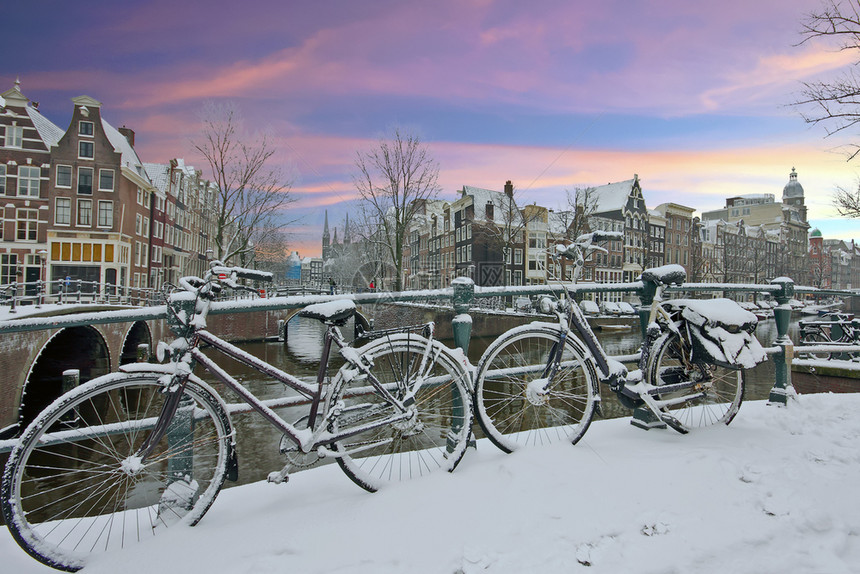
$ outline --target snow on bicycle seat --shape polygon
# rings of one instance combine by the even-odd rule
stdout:
[[[308,305],[298,313],[299,316],[318,320],[324,323],[342,327],[354,314],[356,309],[353,301],[342,299],[327,302]]]
[[[681,265],[675,264],[670,264],[654,268],[650,268],[643,271],[640,277],[641,281],[647,281],[657,283],[663,285],[682,285],[686,279],[686,271]]]

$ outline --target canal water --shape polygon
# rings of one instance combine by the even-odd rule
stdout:
[[[246,351],[287,372],[309,381],[315,381],[323,337],[323,326],[317,321],[296,317],[290,322],[288,342],[252,342],[239,345]],[[285,464],[285,456],[279,452],[281,435],[257,414],[235,414],[234,423],[237,429],[240,467],[239,484],[263,480],[272,470],[279,470]],[[213,357],[256,394],[262,398],[274,398],[293,393],[282,384],[269,380],[250,368],[223,357]],[[630,331],[598,331],[598,337],[611,356],[626,355],[637,353],[642,340],[637,327]],[[774,382],[774,369],[771,360],[746,373],[745,401],[767,399]],[[631,411],[622,406],[608,389],[601,389],[603,404],[603,416],[607,418],[630,416]],[[759,322],[756,335],[764,346],[772,346],[777,334],[774,319]],[[471,339],[469,358],[476,365],[484,350],[495,337]],[[280,410],[279,414],[289,422],[297,422],[306,412],[306,406]],[[228,403],[239,402],[228,389],[218,388]],[[796,342],[798,328],[796,318],[791,325],[789,334]],[[340,366],[335,357],[329,371],[333,375]],[[352,324],[343,327],[343,333],[353,333]],[[453,341],[442,341],[449,346],[453,346]]]

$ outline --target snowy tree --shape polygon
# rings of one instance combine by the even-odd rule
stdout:
[[[285,207],[294,201],[290,193],[291,183],[283,178],[279,170],[272,166],[277,150],[269,135],[251,135],[245,134],[237,108],[232,104],[218,104],[211,102],[203,106],[201,131],[198,138],[192,144],[208,163],[211,172],[215,195],[214,232],[215,258],[228,263],[248,264],[254,259],[254,245],[267,245],[267,251],[278,251],[275,245],[284,245],[283,227],[289,223],[283,221]]]
[[[439,166],[418,136],[404,132],[396,127],[388,140],[383,136],[375,147],[365,152],[357,152],[355,164],[357,170],[352,179],[360,196],[363,225],[363,240],[383,250],[390,265],[394,269],[393,288],[397,292],[403,289],[403,256],[408,232],[421,200],[434,198],[439,192],[438,178]]]

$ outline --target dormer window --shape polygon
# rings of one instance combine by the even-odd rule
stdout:
[[[79,129],[78,134],[81,136],[88,136],[92,137],[94,133],[94,126],[93,122],[87,121],[79,121]]]

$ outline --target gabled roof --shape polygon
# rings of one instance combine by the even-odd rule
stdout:
[[[168,166],[164,164],[150,163],[143,163],[147,175],[153,184],[162,194],[166,195],[169,185]]]
[[[592,188],[593,194],[596,204],[593,214],[603,213],[622,210],[627,204],[628,199],[636,179],[631,179],[620,182],[612,183]]]
[[[105,133],[115,150],[121,153],[121,165],[135,172],[141,177],[149,181],[150,179],[147,174],[142,162],[135,150],[126,137],[103,118],[101,120],[103,127]]]
[[[41,139],[49,150],[53,146],[57,144],[59,140],[64,134],[64,130],[54,124],[39,112],[37,108],[32,106],[29,99],[20,92],[20,82],[16,81],[14,87],[0,94],[0,107],[10,106],[23,107],[31,120]]]
[[[64,130],[54,124],[34,108],[29,105],[26,109],[29,116],[41,139],[49,149],[57,144],[64,134]]]

